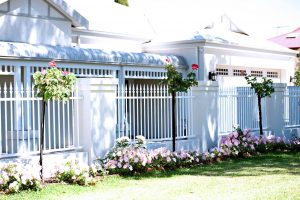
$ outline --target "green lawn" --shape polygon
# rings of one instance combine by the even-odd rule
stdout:
[[[2,195],[0,199],[63,199],[68,199],[72,200],[79,199],[102,199],[106,200],[113,199],[153,199],[157,200],[161,199],[165,200],[170,199],[187,200],[198,199],[259,199],[278,199],[282,200],[293,199],[300,199],[300,152],[296,153],[287,152],[285,153],[275,153],[252,157],[243,159],[226,161],[210,165],[204,165],[188,169],[181,169],[176,171],[165,173],[155,173],[150,175],[130,177],[107,176],[95,186],[84,187],[61,184],[53,184],[48,186],[39,192],[25,192],[15,195]]]

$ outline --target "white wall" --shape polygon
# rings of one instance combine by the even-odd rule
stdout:
[[[208,73],[211,71],[216,71],[216,65],[226,65],[243,66],[251,69],[251,68],[273,69],[280,72],[280,79],[274,81],[274,82],[289,83],[289,77],[293,76],[296,59],[296,54],[281,52],[273,52],[256,49],[247,49],[235,46],[231,46],[219,44],[195,42],[191,41],[181,41],[183,42],[167,43],[144,44],[144,49],[146,52],[157,53],[172,54],[182,56],[185,58],[189,66],[194,63],[199,64],[199,80],[204,81],[208,81]],[[232,79],[232,77],[225,77],[226,81],[231,80],[230,85],[245,84],[244,80],[240,80],[241,78]]]
[[[22,42],[26,43],[37,44],[58,45],[67,46],[71,45],[71,22],[67,20],[59,13],[52,8],[50,10],[50,6],[42,0],[32,0],[30,5],[27,0],[10,0],[9,7],[6,3],[0,6],[0,10],[2,10],[5,12],[0,13],[0,41],[18,42]],[[6,14],[6,9],[9,9]]]

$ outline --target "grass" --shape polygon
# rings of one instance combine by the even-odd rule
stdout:
[[[72,200],[79,199],[103,199],[107,200],[112,199],[153,199],[157,200],[161,199],[165,200],[172,199],[188,200],[197,199],[244,199],[261,199],[265,200],[270,199],[285,199],[300,199],[300,152],[286,152],[284,153],[276,152],[253,157],[235,160],[229,160],[209,165],[204,165],[191,168],[185,168],[174,171],[166,172],[155,172],[151,174],[146,174],[142,176],[125,177],[115,176],[109,176],[105,177],[94,186],[83,187],[79,186],[62,184],[51,184],[39,192],[23,192],[19,194],[11,195],[1,195],[0,199],[37,199],[41,200],[46,199],[68,199]]]

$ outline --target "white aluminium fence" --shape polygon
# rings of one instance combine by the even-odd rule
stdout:
[[[288,127],[300,127],[300,87],[298,86],[290,86],[286,88],[284,96],[284,114],[285,126]]]
[[[42,105],[42,98],[35,98],[36,92],[33,88],[23,88],[13,87],[12,84],[5,84],[0,87],[0,157],[7,157],[17,155],[32,153],[37,153],[39,149],[41,129],[40,130],[42,115],[41,111]],[[78,117],[77,115],[79,97],[73,97],[65,103],[57,101],[48,101],[45,112],[45,129],[44,152],[60,151],[73,149],[79,147]]]
[[[219,86],[219,118],[218,122],[219,126],[219,134],[226,134],[233,130],[233,125],[237,124],[243,129],[250,129],[255,130],[259,129],[259,116],[257,98],[255,92],[249,87],[233,87]],[[266,102],[266,98],[262,98],[262,116],[263,128],[267,128]]]
[[[117,115],[117,132],[116,137],[127,136],[133,140],[138,135],[143,135],[147,140],[154,141],[171,140],[172,136],[172,124],[171,115],[172,103],[171,96],[168,92],[168,88],[163,85],[126,85],[125,88],[121,88],[118,90],[117,105],[118,110]],[[193,127],[192,114],[192,98],[191,91],[187,93],[177,93],[176,103],[177,139],[184,139],[193,136],[192,127]]]

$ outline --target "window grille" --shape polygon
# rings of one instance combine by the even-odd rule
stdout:
[[[259,71],[253,70],[251,72],[251,76],[259,77],[263,77],[263,71]]]
[[[278,72],[270,71],[267,72],[267,77],[272,78],[279,78],[279,76]]]
[[[246,74],[246,70],[236,69],[234,69],[233,72],[233,76],[245,76]]]
[[[224,68],[218,68],[216,69],[217,75],[228,75],[228,69]]]

